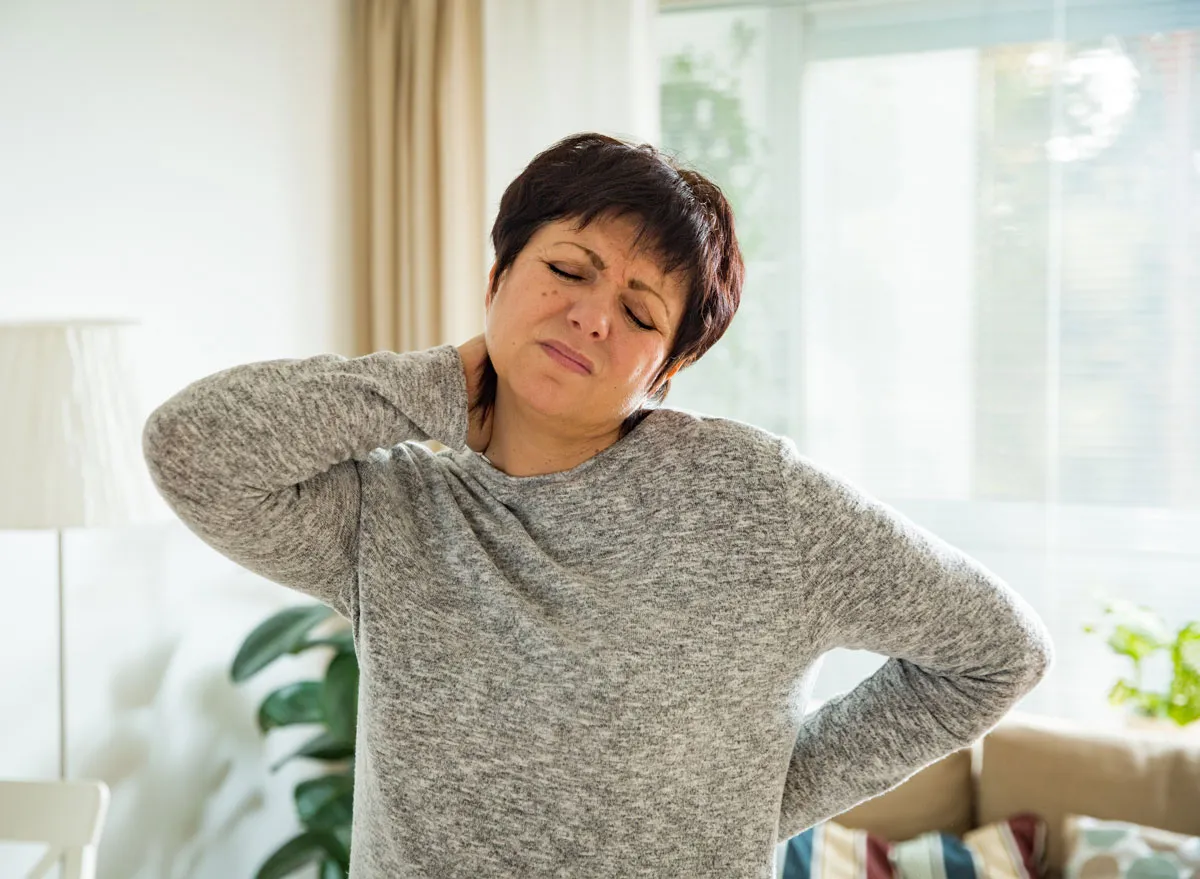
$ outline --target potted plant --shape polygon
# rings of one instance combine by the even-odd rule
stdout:
[[[1127,705],[1131,713],[1131,726],[1160,728],[1168,726],[1183,728],[1200,720],[1200,620],[1189,621],[1173,633],[1157,613],[1147,607],[1123,600],[1107,601],[1104,610],[1107,625],[1101,627],[1089,622],[1082,627],[1087,634],[1106,632],[1106,643],[1113,652],[1130,660],[1134,669],[1131,677],[1120,677],[1109,691],[1108,699],[1111,705]],[[1143,679],[1145,664],[1149,657],[1164,651],[1169,655],[1171,674],[1165,690],[1148,688]],[[1188,730],[1200,733],[1200,723]]]
[[[295,655],[314,648],[333,651],[321,680],[301,680],[279,687],[265,697],[258,709],[258,726],[265,736],[271,729],[306,723],[320,728],[311,739],[271,767],[272,773],[293,758],[307,758],[325,762],[325,771],[298,783],[293,793],[302,831],[278,847],[259,868],[254,879],[278,879],[316,862],[320,867],[320,879],[345,879],[349,871],[359,667],[349,626],[328,627],[322,636],[315,631],[334,616],[334,611],[323,604],[288,608],[263,621],[245,638],[229,670],[234,683],[244,682],[283,655]]]

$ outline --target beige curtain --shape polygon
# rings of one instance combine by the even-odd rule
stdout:
[[[460,343],[483,331],[486,235],[484,208],[483,0],[356,0],[355,32],[359,78],[356,127],[361,137],[358,158],[359,213],[356,353],[417,350],[445,343]]]

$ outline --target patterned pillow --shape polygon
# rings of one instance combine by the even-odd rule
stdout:
[[[1065,851],[1064,879],[1200,879],[1200,838],[1129,823],[1068,814],[1064,819],[1064,835]]]
[[[1037,814],[1026,812],[966,833],[962,839],[947,833],[930,832],[906,841],[893,843],[866,831],[850,829],[831,821],[822,822],[779,845],[776,862],[778,879],[955,879],[1045,879],[1047,823]]]

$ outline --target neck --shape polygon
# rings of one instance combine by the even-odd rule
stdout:
[[[492,414],[491,437],[483,454],[494,467],[509,475],[518,477],[550,474],[572,469],[615,443],[620,437],[623,417],[607,425],[579,425],[560,417],[550,416],[510,404],[499,387]]]

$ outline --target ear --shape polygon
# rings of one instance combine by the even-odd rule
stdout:
[[[660,381],[653,389],[651,393],[656,393],[669,381],[670,381],[679,370],[681,366],[680,364],[676,364],[666,373]]]
[[[491,304],[492,298],[493,285],[494,285],[497,263],[494,261],[488,273],[488,283],[487,288],[485,291],[485,307]]]

